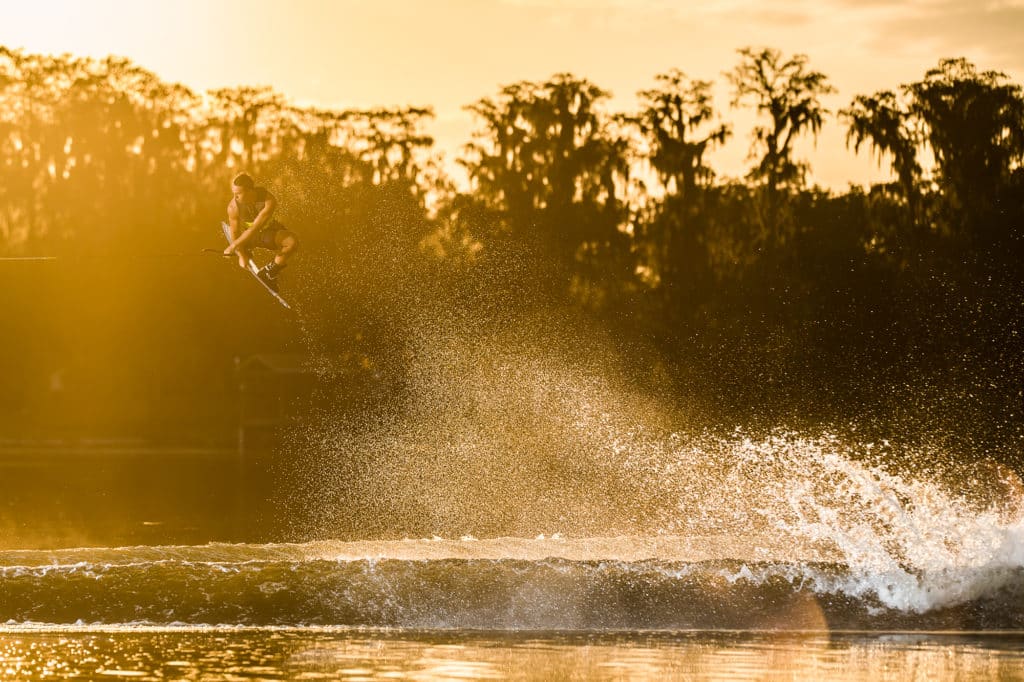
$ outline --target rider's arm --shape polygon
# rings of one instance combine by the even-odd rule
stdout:
[[[226,254],[233,253],[236,249],[244,244],[255,230],[252,229],[242,230],[241,222],[239,218],[239,211],[232,200],[227,209],[230,243],[225,250]]]
[[[227,213],[230,238],[232,242],[236,240],[241,233],[240,221],[238,211],[233,201],[227,205]]]

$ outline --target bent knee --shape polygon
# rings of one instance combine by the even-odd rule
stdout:
[[[299,242],[296,236],[292,233],[288,233],[282,237],[280,246],[283,251],[290,253],[297,251],[299,247]]]

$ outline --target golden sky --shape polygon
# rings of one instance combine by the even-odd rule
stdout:
[[[473,121],[461,107],[498,91],[500,85],[525,79],[538,80],[567,70],[613,92],[612,107],[621,111],[635,107],[635,91],[653,86],[653,75],[675,67],[695,78],[718,81],[717,106],[734,126],[735,137],[710,160],[721,175],[741,175],[746,165],[751,115],[731,110],[723,72],[736,65],[736,49],[750,44],[809,54],[811,66],[826,73],[839,92],[825,101],[833,111],[846,105],[853,97],[918,79],[942,57],[966,56],[980,68],[1002,70],[1019,84],[1024,73],[1024,0],[718,0],[711,2],[657,0],[0,0],[0,44],[33,52],[126,56],[163,78],[199,89],[241,85],[270,85],[296,103],[340,107],[432,105],[438,115],[432,129],[440,149],[452,158],[469,138]],[[837,188],[880,177],[874,159],[846,151],[842,126],[829,119],[816,145],[803,145],[818,183]]]

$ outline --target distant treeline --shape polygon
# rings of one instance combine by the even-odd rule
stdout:
[[[624,339],[642,340],[658,354],[680,386],[698,382],[725,404],[802,403],[858,404],[886,386],[957,387],[976,411],[1007,418],[1021,386],[1024,276],[1024,93],[1002,73],[980,71],[965,59],[942,59],[919,80],[892,90],[856,95],[842,111],[828,111],[820,100],[834,89],[803,55],[787,56],[775,49],[742,49],[727,76],[735,106],[755,108],[759,121],[754,131],[735,131],[712,96],[713,84],[676,70],[657,75],[631,112],[608,111],[609,93],[584,78],[562,73],[542,82],[516,82],[468,106],[478,125],[460,160],[472,184],[466,192],[449,178],[424,128],[433,114],[429,107],[344,111],[295,106],[271,89],[243,87],[200,93],[164,81],[126,59],[35,55],[0,47],[0,248],[5,255],[193,252],[212,243],[233,175],[244,168],[275,191],[283,204],[282,217],[303,239],[305,309],[315,317],[317,342],[356,338],[381,365],[402,342],[394,320],[439,300],[471,306],[485,299],[511,307],[563,306],[598,320]],[[892,166],[894,182],[838,193],[807,185],[808,164],[795,156],[795,143],[828,125],[844,126],[849,146]],[[751,167],[743,180],[722,180],[708,162],[709,152],[732,137],[752,137]]]

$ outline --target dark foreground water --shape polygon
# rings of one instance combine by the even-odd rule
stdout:
[[[1024,633],[811,633],[719,632],[599,633],[490,633],[474,631],[374,631],[331,629],[119,629],[79,631],[68,630],[0,632],[0,677],[7,679],[335,679],[358,680],[397,679],[428,680],[483,679],[554,680],[942,680],[1011,680],[1024,678]]]

